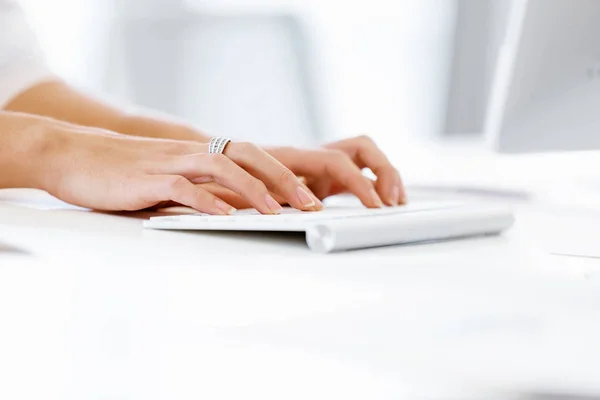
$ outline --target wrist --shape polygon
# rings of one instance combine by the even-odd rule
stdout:
[[[52,170],[53,159],[51,155],[60,146],[57,142],[55,122],[49,118],[39,117],[18,113],[10,113],[0,113],[0,168],[3,172],[0,178],[0,187],[11,188],[32,188],[45,190],[45,183],[46,177]]]
[[[136,136],[177,140],[191,141],[208,142],[210,139],[206,134],[182,122],[143,116],[129,115],[122,118],[117,130],[119,133]]]

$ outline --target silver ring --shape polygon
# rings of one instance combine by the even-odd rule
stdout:
[[[226,147],[231,141],[231,139],[224,137],[213,137],[210,142],[209,145],[209,153],[212,154],[223,154],[224,151]]]

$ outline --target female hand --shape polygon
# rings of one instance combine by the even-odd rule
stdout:
[[[366,207],[381,207],[383,203],[392,206],[406,203],[406,194],[400,175],[384,154],[369,136],[360,136],[328,144],[321,149],[309,150],[285,147],[266,149],[269,153],[296,174],[306,178],[308,186],[320,200],[329,196],[345,192],[350,192],[356,195]],[[362,174],[363,168],[369,168],[377,178],[374,182]]]
[[[224,215],[235,211],[231,205],[194,183],[214,182],[244,198],[253,207],[265,214],[275,214],[281,210],[280,204],[272,197],[271,192],[282,198],[293,207],[303,210],[318,210],[322,208],[322,204],[296,175],[260,148],[250,143],[230,143],[223,154],[208,154],[208,145],[195,142],[140,138],[115,134],[111,132],[61,123],[54,130],[43,155],[46,168],[41,173],[40,188],[71,204],[102,210],[138,210],[148,208],[165,201],[173,201],[206,213]]]
[[[269,153],[298,175],[320,199],[337,194],[349,191],[358,196],[366,207],[380,207],[382,202],[390,206],[406,203],[405,191],[399,173],[390,163],[383,153],[370,138],[362,136],[329,144],[320,149],[310,150],[286,147],[266,149]],[[228,189],[216,183],[207,183],[199,186],[238,208],[247,208],[251,207],[247,200]],[[370,168],[377,177],[375,183],[362,174],[362,168]],[[274,194],[275,199],[282,204],[286,203],[285,199]]]

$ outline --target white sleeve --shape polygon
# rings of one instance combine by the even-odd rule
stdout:
[[[21,7],[14,0],[0,0],[0,110],[4,107],[11,99],[28,88],[40,82],[54,78],[54,76],[48,67],[35,35],[30,28]]]

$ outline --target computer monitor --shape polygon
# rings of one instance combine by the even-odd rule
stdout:
[[[493,148],[500,152],[508,153],[600,149],[600,0],[513,0],[505,41],[500,51],[499,59],[490,96],[486,120],[486,136]]]

